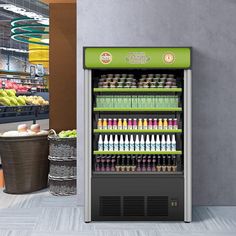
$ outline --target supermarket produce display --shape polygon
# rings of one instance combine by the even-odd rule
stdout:
[[[16,90],[12,89],[0,89],[0,123],[15,122],[20,121],[35,120],[40,119],[41,114],[43,118],[47,118],[49,110],[49,102],[44,99],[43,97],[39,96],[33,96],[17,95],[17,94]]]
[[[192,207],[191,200],[191,91],[190,48],[115,48],[84,48],[85,87],[85,182],[86,186],[85,197],[85,222],[113,220],[183,220],[190,223],[192,215],[191,211]]]

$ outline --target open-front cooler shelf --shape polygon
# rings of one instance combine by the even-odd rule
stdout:
[[[146,133],[161,133],[159,134],[166,133],[182,133],[182,129],[177,129],[173,130],[175,129],[169,130],[157,130],[151,129],[143,130],[125,129],[127,130],[110,129],[94,129],[94,133],[98,134],[103,133],[118,133],[116,134],[129,133],[139,134]]]
[[[92,90],[96,93],[125,93],[159,93],[180,93],[182,92],[182,88],[95,88]]]

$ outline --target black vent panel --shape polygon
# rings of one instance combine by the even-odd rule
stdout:
[[[144,216],[145,214],[145,201],[144,197],[140,196],[124,196],[123,199],[123,215],[126,216]]]
[[[121,197],[117,196],[101,196],[100,199],[100,216],[121,216]]]
[[[147,216],[168,216],[168,197],[166,196],[151,196],[147,197]]]

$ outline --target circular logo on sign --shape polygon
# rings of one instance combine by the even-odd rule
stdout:
[[[167,52],[169,53],[165,53],[163,57],[164,62],[168,64],[172,64],[175,60],[175,55],[171,52]]]
[[[107,52],[103,52],[102,54],[101,52],[100,58],[100,62],[103,64],[107,64],[111,63],[112,59],[112,57],[111,53]]]

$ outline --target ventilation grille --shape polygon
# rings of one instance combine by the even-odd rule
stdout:
[[[147,216],[168,216],[168,197],[166,196],[149,196],[151,197],[147,197]]]
[[[100,197],[100,215],[103,216],[120,216],[121,214],[121,198],[118,196],[104,196]]]
[[[144,216],[145,214],[145,207],[144,209],[145,204],[144,197],[140,196],[127,196],[123,198],[123,215],[126,216]]]

